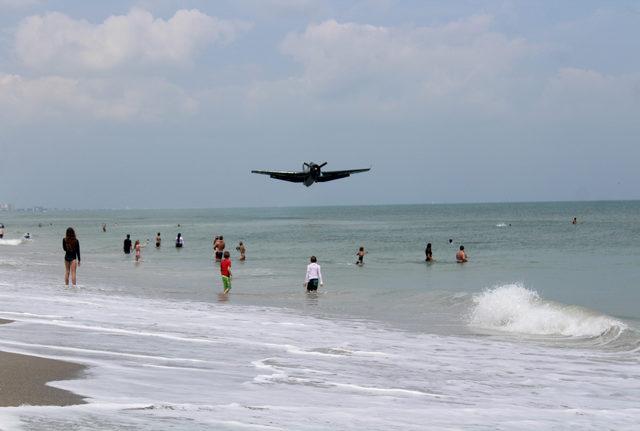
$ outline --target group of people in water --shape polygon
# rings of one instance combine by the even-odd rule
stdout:
[[[76,286],[76,274],[77,268],[80,264],[80,245],[73,228],[69,227],[62,242],[62,246],[65,253],[65,285],[69,285],[70,278],[73,285]],[[226,244],[222,235],[213,237],[213,251],[215,262],[219,262],[224,293],[227,294],[231,289],[231,281],[232,277],[231,268],[232,264],[229,251],[225,250]],[[309,293],[317,291],[318,287],[323,285],[321,269],[316,256],[311,256],[305,276],[304,285]],[[123,252],[128,255],[133,251],[135,255],[135,262],[141,262],[141,251],[146,245],[137,240],[132,244],[130,234],[127,234],[123,244]],[[469,258],[463,245],[460,245],[455,257],[457,263],[463,263],[468,262]],[[364,256],[368,253],[362,245],[356,252],[356,266],[364,266]],[[427,243],[425,250],[425,261],[429,263],[434,262],[432,243]],[[236,248],[239,253],[239,260],[243,262],[246,258],[246,247],[241,240]],[[175,240],[175,247],[179,249],[184,247],[184,239],[181,233],[178,233]],[[161,233],[159,231],[155,238],[155,247],[160,249],[162,242]],[[5,230],[4,225],[0,223],[0,239],[4,237]],[[571,223],[575,225],[579,222],[575,216]],[[102,224],[102,231],[106,233],[106,224]],[[448,239],[449,245],[453,246],[453,239]]]
[[[224,293],[228,293],[231,289],[231,261],[229,251],[225,251],[226,244],[222,235],[214,237],[213,244],[213,251],[215,262],[220,264],[221,275]],[[142,243],[137,239],[133,245],[129,234],[127,234],[123,244],[123,250],[126,255],[131,254],[132,250],[135,254],[135,262],[140,262],[141,258],[141,249],[147,245]],[[243,262],[246,258],[246,247],[241,240],[236,248],[240,255],[239,260]],[[183,248],[185,243],[182,234],[178,233],[175,240],[175,247],[179,249]],[[156,248],[160,248],[162,244],[161,232],[157,232],[155,239],[155,244]],[[105,226],[103,223],[103,231],[106,231]]]
[[[463,263],[468,262],[468,255],[466,254],[464,246],[460,245],[458,250],[455,256],[457,263]],[[425,261],[429,263],[436,261],[433,257],[432,244],[428,243],[425,249]],[[449,244],[451,245],[453,244],[453,240],[449,238]]]

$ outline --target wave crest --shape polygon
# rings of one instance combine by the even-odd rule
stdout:
[[[474,297],[475,304],[470,317],[470,324],[476,327],[493,330],[534,335],[561,336],[581,338],[590,338],[620,334],[627,327],[624,323],[611,317],[594,312],[578,306],[570,306],[543,300],[536,291],[527,289],[519,284],[510,284],[489,289]]]

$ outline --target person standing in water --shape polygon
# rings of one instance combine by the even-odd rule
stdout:
[[[77,267],[80,266],[80,247],[79,242],[76,237],[74,229],[70,227],[66,230],[66,235],[62,241],[62,247],[65,252],[65,285],[69,286],[69,275],[71,275],[72,284],[76,287],[76,275]]]
[[[356,255],[358,260],[356,261],[356,265],[362,266],[364,263],[363,258],[364,260],[364,255],[367,254],[367,253],[362,245],[357,252]]]
[[[218,239],[217,243],[215,247],[215,259],[218,263],[219,262],[221,261],[223,257],[223,253],[226,245],[222,235],[218,237]]]
[[[572,221],[572,224],[575,225],[579,222],[577,222],[577,217],[574,217]]]
[[[175,242],[175,247],[178,248],[182,248],[184,244],[184,240],[181,234],[182,233],[178,233]]]
[[[321,272],[321,268],[319,264],[317,264],[317,260],[316,256],[310,256],[310,263],[307,267],[304,284],[306,288],[307,292],[313,292],[317,291],[318,285],[323,286],[323,281]]]
[[[463,263],[468,262],[468,258],[464,248],[465,247],[461,245],[458,252],[456,254],[456,259],[457,263]]]
[[[428,243],[425,250],[425,261],[427,262],[431,262],[433,261],[432,250],[432,244],[430,243]]]
[[[223,255],[223,259],[220,263],[220,268],[223,285],[223,293],[226,294],[231,290],[231,280],[232,276],[231,271],[231,266],[232,264],[229,251],[225,251]]]
[[[3,224],[0,224],[0,239],[3,239],[5,232],[5,228]]]
[[[105,232],[107,231],[107,225],[108,224],[104,223],[102,225],[102,231]]]
[[[244,261],[246,258],[245,254],[246,252],[246,248],[241,240],[236,248],[236,250],[240,253],[240,257],[239,259],[240,261]]]
[[[155,244],[156,248],[160,248],[161,246],[161,234],[162,233],[158,232],[155,239]]]
[[[123,250],[125,254],[130,254],[132,246],[132,243],[130,238],[130,234],[127,234],[125,239],[123,243]]]
[[[137,240],[136,239],[134,247],[135,253],[135,262],[139,262],[141,258],[141,248],[144,247],[140,242],[141,241]]]

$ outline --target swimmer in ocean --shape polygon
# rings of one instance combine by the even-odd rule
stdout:
[[[156,248],[160,248],[161,246],[161,233],[159,232],[158,231],[155,240],[155,244]]]

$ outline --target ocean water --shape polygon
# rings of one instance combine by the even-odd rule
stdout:
[[[22,407],[0,409],[0,429],[66,430],[71,429],[288,429],[305,430],[336,429],[636,429],[640,419],[640,202],[586,202],[198,210],[73,211],[38,214],[0,213],[8,232],[0,243],[0,317],[17,321],[0,327],[0,349],[73,361],[89,366],[85,379],[52,383],[88,397],[88,405],[65,407]],[[77,289],[64,288],[61,239],[67,226],[75,227],[83,251]],[[233,289],[229,296],[221,295],[222,285],[212,254],[212,236],[223,234],[233,257]],[[326,283],[317,295],[306,295],[302,284],[306,265],[311,254],[318,256]],[[125,234],[149,242],[138,265],[120,250]],[[465,265],[455,264],[455,252],[462,243],[471,259]],[[247,260],[240,263],[235,247],[240,239],[247,245]],[[357,248],[362,245],[368,250],[363,267],[355,265]],[[431,241],[436,263],[424,263],[424,247]],[[186,238],[183,250],[172,247],[178,231]],[[153,244],[156,232],[162,232],[163,246],[157,250]],[[31,232],[32,240],[19,240],[24,232]],[[569,223],[575,215],[581,223]]]

